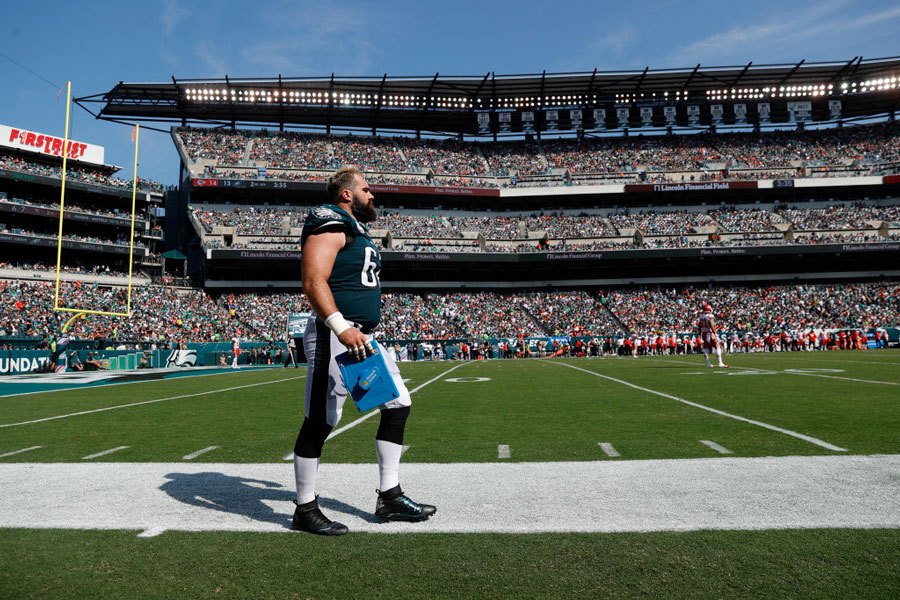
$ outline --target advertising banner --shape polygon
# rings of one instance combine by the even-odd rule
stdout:
[[[663,111],[665,119],[666,126],[671,126],[675,125],[676,121],[676,106],[664,106]]]
[[[811,101],[797,101],[793,102],[787,102],[787,106],[789,114],[789,121],[794,122],[806,122],[811,120],[812,105]]]
[[[50,369],[50,362],[51,354],[49,350],[36,351],[18,350],[0,352],[0,374],[6,375],[15,374],[48,372]]]
[[[499,130],[501,132],[511,132],[511,116],[512,116],[510,112],[502,112],[498,114]]]
[[[534,133],[534,112],[531,111],[521,112],[522,126],[522,131],[528,133]]]
[[[550,131],[554,131],[558,130],[558,124],[559,116],[557,110],[548,110],[545,112],[546,122],[546,130]]]
[[[594,127],[597,129],[606,129],[606,109],[593,109]]]
[[[719,104],[710,105],[711,122],[715,125],[721,125],[723,122],[723,105]]]
[[[62,157],[64,138],[58,137],[0,124],[0,146],[40,153],[49,156]],[[68,159],[72,159],[99,165],[104,165],[104,147],[69,139]]]
[[[841,118],[842,106],[841,100],[829,100],[828,104],[830,115],[831,120],[838,120]]]
[[[758,106],[759,123],[766,124],[771,122],[770,111],[770,103],[759,103]]]
[[[700,121],[700,107],[697,105],[687,105],[688,124],[692,126],[699,125]]]
[[[485,135],[490,133],[490,112],[481,112],[476,115],[477,117],[478,133],[481,135]]]
[[[642,126],[647,127],[652,126],[653,111],[652,107],[640,107],[640,113]]]
[[[570,112],[571,125],[571,129],[575,130],[579,130],[583,129],[582,118],[583,113],[581,109],[571,109]]]
[[[617,108],[616,113],[617,113],[618,125],[619,127],[624,129],[629,127],[629,120],[630,112],[629,108],[623,108]]]
[[[735,124],[747,124],[747,105],[743,103],[739,103],[734,105],[735,119]]]

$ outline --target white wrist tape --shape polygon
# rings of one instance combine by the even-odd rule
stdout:
[[[341,312],[337,311],[326,318],[325,321],[326,326],[333,331],[336,336],[338,336],[348,329],[352,327],[344,318]]]

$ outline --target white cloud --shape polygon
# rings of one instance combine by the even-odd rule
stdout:
[[[833,39],[845,39],[850,35],[858,35],[860,27],[883,26],[900,17],[900,7],[860,14],[858,10],[848,6],[848,0],[837,0],[817,5],[809,9],[792,7],[791,13],[771,15],[766,21],[739,26],[707,36],[673,52],[666,57],[666,61],[681,66],[692,63],[721,64],[754,60],[756,63],[805,57],[814,60],[828,60],[844,58],[833,56],[821,56],[822,40]],[[820,48],[814,55],[808,55],[811,47]]]
[[[200,77],[221,78],[228,74],[228,67],[223,55],[220,51],[213,47],[206,41],[196,43],[193,54],[205,67],[205,72],[196,75]]]
[[[163,35],[168,36],[173,35],[179,23],[189,18],[192,14],[189,9],[180,4],[178,0],[163,0],[162,7],[161,17],[163,25]]]
[[[375,44],[370,38],[373,30],[379,30],[378,25],[371,23],[364,13],[334,6],[330,3],[311,3],[307,6],[290,3],[279,3],[268,7],[259,15],[270,32],[266,39],[249,41],[240,47],[240,56],[245,65],[254,72],[279,73],[286,76],[317,75],[332,72],[343,75],[369,74],[373,62],[372,57],[377,52]]]

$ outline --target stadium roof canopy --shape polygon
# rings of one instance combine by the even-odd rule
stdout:
[[[687,106],[699,105],[709,123],[709,105],[724,105],[729,112],[735,104],[744,104],[752,116],[759,103],[769,103],[773,122],[788,121],[789,102],[811,101],[814,115],[829,115],[829,100],[841,100],[841,118],[862,118],[900,110],[900,57],[869,59],[854,57],[845,61],[726,66],[695,66],[690,68],[628,71],[500,75],[490,72],[476,76],[448,76],[438,73],[428,77],[345,77],[238,79],[176,79],[162,83],[119,83],[107,92],[78,98],[74,101],[97,117],[113,121],[184,125],[297,128],[338,128],[480,135],[502,131],[520,131],[531,113],[540,132],[554,109],[566,114],[559,129],[571,128],[570,110],[582,109],[584,122],[575,125],[602,127],[597,109],[604,109],[608,122],[614,122],[619,108],[676,106],[678,124],[688,123]],[[663,108],[658,108],[653,119],[661,120]],[[501,113],[511,113],[515,118],[498,117]]]

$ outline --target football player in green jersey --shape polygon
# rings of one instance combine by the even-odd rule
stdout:
[[[330,203],[309,211],[301,236],[303,288],[314,310],[307,323],[303,342],[309,365],[305,391],[305,416],[294,448],[294,463],[297,488],[297,506],[292,521],[294,529],[324,535],[340,535],[349,531],[345,525],[330,520],[321,512],[315,491],[319,462],[325,441],[340,419],[346,392],[334,357],[347,350],[362,361],[371,351],[371,333],[380,321],[381,295],[379,274],[381,269],[380,254],[365,225],[377,217],[374,198],[362,173],[354,167],[345,167],[333,174],[328,181],[327,192]],[[406,421],[410,413],[411,399],[393,358],[385,352],[384,358],[401,396],[382,406],[376,444],[380,481],[375,514],[380,521],[423,521],[436,512],[435,506],[414,502],[405,495],[399,486],[399,467]]]

